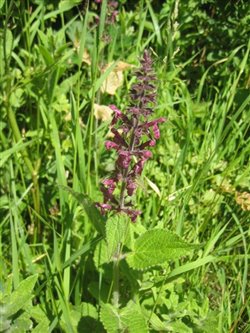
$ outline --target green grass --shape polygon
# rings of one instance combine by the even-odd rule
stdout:
[[[137,235],[156,227],[176,233],[189,243],[201,244],[199,249],[152,270],[139,273],[121,263],[123,306],[131,299],[140,306],[148,322],[150,332],[164,331],[177,332],[249,332],[249,279],[250,163],[249,54],[250,46],[243,37],[229,45],[226,55],[215,39],[212,52],[202,63],[201,50],[189,50],[193,43],[188,31],[189,25],[183,13],[187,5],[178,1],[166,2],[164,7],[156,6],[150,1],[137,1],[133,8],[124,1],[119,10],[119,18],[115,24],[107,25],[107,1],[103,1],[99,25],[94,24],[98,11],[93,2],[84,7],[77,1],[44,2],[11,0],[1,1],[0,50],[1,113],[0,122],[0,305],[5,304],[5,296],[18,289],[20,282],[32,275],[38,274],[37,285],[29,287],[34,296],[27,306],[35,327],[44,317],[45,330],[52,332],[105,332],[99,317],[101,303],[111,299],[112,270],[109,264],[100,266],[97,252],[105,222],[98,216],[93,218],[87,195],[95,202],[101,201],[100,180],[110,172],[115,156],[104,150],[104,142],[109,130],[109,122],[95,119],[94,104],[108,105],[115,104],[122,109],[128,105],[128,93],[134,79],[131,70],[124,72],[124,82],[113,97],[102,91],[102,84],[115,66],[103,73],[102,68],[113,61],[125,61],[137,67],[144,48],[152,48],[157,78],[158,103],[154,117],[164,116],[168,121],[161,126],[161,138],[153,150],[154,158],[149,161],[140,180],[141,186],[136,194],[135,205],[144,212],[130,233]],[[194,0],[190,2],[190,14],[203,29],[201,10],[192,12],[191,2],[198,8]],[[239,197],[244,192],[249,193],[244,205],[239,205]],[[82,61],[86,49],[90,55],[90,66]],[[245,5],[241,3],[235,17],[240,17]],[[65,186],[84,195],[75,197]],[[192,30],[193,38],[199,38],[199,34]],[[231,31],[233,37],[238,26]],[[0,325],[0,332],[7,332]],[[246,28],[243,17],[241,23]]]

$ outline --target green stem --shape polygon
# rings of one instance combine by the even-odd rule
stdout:
[[[117,308],[119,308],[119,300],[120,296],[119,287],[119,267],[120,255],[121,243],[118,243],[117,250],[117,251],[114,257],[115,257],[114,263],[113,266],[113,297],[112,301],[113,305]]]

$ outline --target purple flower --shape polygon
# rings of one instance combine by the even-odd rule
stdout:
[[[105,144],[106,149],[109,150],[113,148],[114,149],[118,150],[119,149],[119,145],[112,141],[106,141]]]
[[[112,206],[109,204],[101,203],[97,203],[96,206],[100,208],[101,212],[101,214],[105,215],[103,214],[107,213],[105,212],[112,209]]]
[[[113,105],[108,106],[114,111],[115,115],[120,116],[122,115],[122,112],[114,105]]]
[[[127,182],[126,186],[127,192],[128,195],[131,196],[132,196],[137,187],[135,182],[131,179],[130,178]]]
[[[117,151],[118,157],[115,166],[114,174],[111,178],[105,179],[102,183],[102,190],[104,197],[104,204],[97,204],[103,214],[107,211],[113,211],[126,213],[134,223],[137,217],[141,212],[132,208],[132,204],[128,197],[130,197],[136,192],[136,178],[141,175],[146,161],[153,156],[151,151],[144,149],[156,145],[156,140],[160,138],[159,124],[164,122],[165,118],[160,118],[153,120],[147,120],[153,112],[156,102],[156,91],[154,83],[156,78],[152,68],[152,60],[148,51],[145,51],[141,63],[141,67],[136,72],[137,82],[132,86],[130,94],[130,105],[124,113],[114,105],[109,106],[115,112],[110,126],[114,137],[105,143],[107,150],[113,149]]]
[[[133,175],[135,177],[141,175],[141,174],[143,170],[144,165],[146,160],[144,159],[140,160],[139,160],[133,167],[131,171],[131,175]]]
[[[142,152],[143,158],[146,159],[153,157],[152,156],[152,152],[147,150],[146,150]]]
[[[126,170],[129,167],[131,159],[130,153],[127,151],[120,151],[119,154],[117,161],[118,166],[121,168]]]
[[[132,222],[135,222],[137,217],[137,216],[141,214],[141,211],[137,210],[135,210],[127,208],[124,208],[119,211],[123,212],[129,216]]]
[[[128,147],[128,145],[120,133],[114,128],[112,128],[111,131],[114,135],[113,142],[117,144],[121,147]]]

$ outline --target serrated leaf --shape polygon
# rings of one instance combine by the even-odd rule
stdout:
[[[127,261],[130,266],[135,269],[144,269],[148,268],[152,266],[160,265],[164,263],[169,260],[173,260],[187,254],[187,252],[198,246],[194,245],[191,245],[182,240],[179,236],[170,232],[166,230],[158,229],[150,230],[146,232],[135,241],[134,251],[128,254]]]
[[[62,188],[73,195],[78,202],[78,203],[82,205],[90,221],[93,225],[97,231],[103,235],[105,235],[105,219],[101,214],[97,208],[96,208],[94,203],[87,195],[80,193],[74,191],[66,186],[60,185],[61,189]]]
[[[170,332],[179,333],[192,333],[193,331],[193,329],[192,329],[185,324],[180,320],[178,320],[167,324],[166,327]]]
[[[102,304],[101,309],[100,315],[100,319],[105,329],[106,329],[107,333],[116,333],[122,328],[121,323],[121,319],[117,309],[113,306],[110,304]]]
[[[37,280],[38,276],[39,275],[35,274],[27,278],[20,283],[17,288],[11,295],[8,303],[6,306],[6,317],[10,317],[11,316],[24,307],[27,302],[32,299],[33,295],[32,294],[33,289]]]
[[[153,329],[157,331],[165,331],[166,329],[166,324],[164,324],[156,314],[152,313],[151,315],[150,313],[150,324],[152,328]]]
[[[149,331],[148,330],[145,319],[143,315],[139,306],[135,303],[131,301],[130,301],[125,308],[122,309],[121,314],[122,322],[122,326],[125,332],[132,333],[146,333]]]
[[[126,236],[128,232],[129,225],[128,220],[124,217],[120,215],[118,217],[117,215],[108,219],[106,223],[106,236],[107,246],[108,258],[110,261],[112,257],[117,251],[119,242],[120,243],[124,243]]]
[[[148,329],[146,323],[146,321],[143,315],[139,306],[135,302],[130,301],[127,306],[121,309],[116,309],[113,305],[109,304],[102,304],[100,316],[101,321],[104,327],[108,333],[126,332],[129,333],[148,333]]]

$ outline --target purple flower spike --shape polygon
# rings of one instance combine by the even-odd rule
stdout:
[[[160,138],[159,124],[165,122],[164,117],[149,121],[149,117],[153,112],[156,102],[156,91],[154,83],[156,79],[155,75],[152,69],[152,60],[149,52],[145,50],[141,63],[141,67],[136,72],[137,82],[132,86],[130,94],[130,105],[124,113],[114,105],[109,106],[114,112],[113,119],[111,123],[111,131],[114,136],[112,140],[105,142],[106,150],[116,149],[118,156],[113,177],[103,181],[102,191],[104,196],[104,204],[97,204],[103,214],[108,211],[112,211],[121,212],[129,216],[132,222],[135,222],[137,217],[141,212],[132,208],[132,204],[129,198],[136,192],[136,178],[141,175],[146,161],[152,157],[152,152],[144,148],[155,146],[156,140]]]

